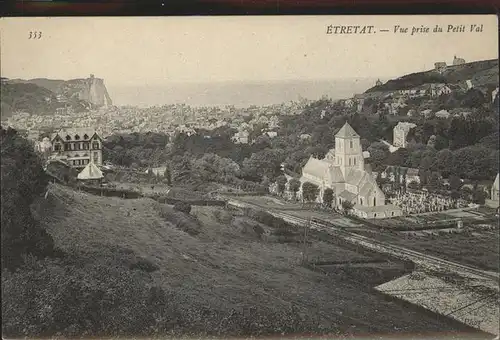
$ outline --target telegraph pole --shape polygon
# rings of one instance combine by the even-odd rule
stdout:
[[[302,264],[306,264],[308,257],[307,258],[308,239],[309,230],[311,225],[311,217],[309,217],[304,227],[303,241],[302,260]]]

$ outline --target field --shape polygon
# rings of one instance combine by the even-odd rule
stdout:
[[[53,263],[49,267],[59,275],[50,275],[50,281],[56,280],[62,286],[69,282],[65,275],[80,275],[77,281],[87,286],[98,283],[105,288],[107,283],[101,280],[111,275],[126,262],[129,268],[143,268],[143,271],[132,270],[122,271],[119,278],[111,276],[110,280],[121,280],[128,276],[138,284],[120,283],[112,290],[125,286],[128,295],[133,288],[134,295],[120,298],[132,301],[141,293],[140,282],[149,289],[163,291],[164,311],[155,322],[164,324],[163,331],[174,329],[179,335],[189,331],[201,334],[227,334],[326,333],[339,336],[352,334],[423,333],[475,331],[459,323],[385,297],[367,284],[348,276],[345,271],[333,271],[329,275],[300,266],[301,244],[291,244],[263,242],[251,228],[244,227],[252,222],[221,208],[193,207],[190,218],[147,198],[132,200],[94,196],[53,184],[47,199],[38,204],[34,215],[47,226],[57,245],[77,261],[86,261],[75,274]],[[361,262],[380,260],[366,252],[360,253],[340,245],[317,241],[312,244],[308,254],[323,261],[340,262]],[[122,316],[113,310],[111,318],[104,314],[109,323],[127,327],[120,320],[130,320],[130,313]],[[23,280],[13,281],[7,277],[4,282],[15,291],[24,291]],[[193,224],[197,232],[190,235],[179,228],[183,224]],[[155,304],[136,304],[138,312]],[[47,272],[46,268],[36,270],[37,276]],[[102,294],[105,298],[111,292],[103,288]],[[45,280],[36,288],[43,289]],[[18,296],[1,295],[14,299]]]
[[[278,211],[282,211],[288,214],[296,216],[300,218],[315,218],[327,221],[346,228],[354,228],[362,226],[361,224],[340,214],[329,211],[314,210],[306,205],[302,205],[301,203],[289,202],[269,196],[236,196],[236,200],[252,204],[260,207],[264,209],[270,209]]]
[[[485,208],[474,210],[463,211],[453,210],[436,213],[432,213],[378,220],[368,220],[369,224],[364,225],[359,222],[335,213],[310,210],[298,203],[288,202],[271,197],[242,196],[236,199],[258,205],[263,208],[278,210],[303,218],[315,217],[349,229],[358,233],[403,246],[408,248],[427,253],[449,260],[469,265],[489,271],[497,271],[500,266],[500,257],[498,245],[500,241],[498,226],[498,220],[494,216],[493,210]],[[456,219],[461,219],[464,224],[464,230],[449,230],[456,228]],[[439,221],[447,221],[447,225],[439,226]],[[443,228],[442,230],[433,228]]]
[[[479,226],[472,226],[468,230],[461,232],[451,232],[443,231],[430,234],[407,234],[399,233],[390,237],[391,242],[397,244],[425,253],[434,255],[449,260],[490,271],[499,271],[500,261],[500,257],[498,245],[500,241],[498,225],[492,229]]]
[[[434,212],[422,214],[398,217],[387,219],[369,221],[383,228],[392,229],[401,231],[406,230],[421,230],[439,228],[448,225],[456,226],[457,220],[461,220],[465,224],[475,224],[495,221],[494,213],[492,209],[469,209],[464,211],[457,209],[439,212]]]

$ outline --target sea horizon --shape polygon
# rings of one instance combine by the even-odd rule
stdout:
[[[364,92],[375,84],[377,78],[351,78],[353,79],[309,80],[236,81],[225,81],[190,83],[174,83],[162,85],[158,84],[150,85],[128,85],[106,84],[109,93],[114,105],[119,106],[129,106],[147,107],[177,104],[184,104],[197,107],[210,106],[221,106],[232,105],[236,107],[247,107],[253,105],[260,106],[280,104],[303,99],[316,100],[326,96],[334,100],[349,98],[355,94]]]

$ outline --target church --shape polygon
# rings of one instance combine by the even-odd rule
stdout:
[[[353,205],[353,212],[358,216],[364,218],[381,218],[401,216],[403,211],[397,206],[385,203],[385,195],[378,186],[369,166],[365,164],[359,136],[347,122],[335,136],[335,148],[330,150],[323,159],[318,159],[311,156],[302,170],[301,183],[309,182],[318,186],[320,190],[317,201],[322,203],[324,190],[329,187],[333,190],[335,199],[334,206],[340,207],[344,201],[350,201]],[[302,186],[298,195],[302,195]]]

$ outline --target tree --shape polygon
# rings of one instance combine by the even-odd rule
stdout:
[[[283,194],[284,191],[286,187],[287,180],[286,176],[282,175],[278,177],[276,181],[277,182],[277,186],[278,192],[279,194]]]
[[[327,207],[331,207],[333,202],[334,196],[334,192],[331,188],[327,188],[324,190],[323,197],[323,202]]]
[[[473,203],[479,204],[481,205],[485,204],[485,200],[487,195],[484,191],[478,188],[473,191],[472,198]]]
[[[462,187],[459,192],[462,199],[466,200],[470,200],[472,198],[472,194],[473,192],[469,187],[463,186]]]
[[[373,170],[380,170],[382,169],[385,162],[390,153],[388,147],[388,146],[383,143],[379,142],[373,142],[368,149],[370,153],[370,159],[373,166]]]
[[[296,198],[296,195],[300,188],[301,184],[302,183],[298,180],[294,178],[290,180],[289,186],[289,190],[293,193],[293,197]]]
[[[430,191],[436,191],[442,188],[442,181],[440,176],[439,173],[435,172],[431,172],[429,178],[428,176],[428,181],[426,186],[429,190]]]
[[[457,176],[455,175],[451,175],[449,178],[449,182],[450,190],[454,191],[458,191],[462,185],[461,179]]]
[[[171,173],[170,168],[168,165],[165,170],[164,175],[167,185],[170,186],[172,185],[172,177]]]
[[[185,212],[183,213],[189,214],[191,210],[191,205],[185,202],[181,202],[176,202],[174,205],[174,209],[178,211]]]
[[[416,181],[410,181],[412,182],[408,183],[408,188],[411,189],[416,190],[420,188],[420,186],[418,182]]]
[[[455,190],[450,193],[450,197],[455,200],[459,199],[460,197],[460,193],[457,191]]]
[[[315,201],[319,192],[319,188],[318,186],[314,184],[309,182],[305,182],[302,186],[303,197],[305,201],[309,201],[310,202]]]
[[[443,176],[448,177],[451,172],[454,165],[454,155],[452,151],[448,149],[443,149],[439,151],[438,150],[436,157],[436,170],[440,172]]]
[[[281,165],[287,156],[283,149],[266,149],[261,151],[254,153],[248,158],[246,158],[243,162],[242,172],[247,179],[255,181],[261,181],[263,176],[266,175],[270,179],[275,179],[281,172]]]
[[[52,237],[34,219],[30,210],[30,206],[36,197],[44,193],[48,182],[40,160],[27,140],[19,136],[15,130],[1,128],[0,134],[1,166],[1,206],[1,225],[2,267],[12,270],[20,266],[23,262],[23,256],[29,254],[39,257],[54,255],[54,245]]]
[[[342,202],[342,207],[344,211],[345,214],[349,214],[353,207],[354,206],[352,202],[346,200]]]

